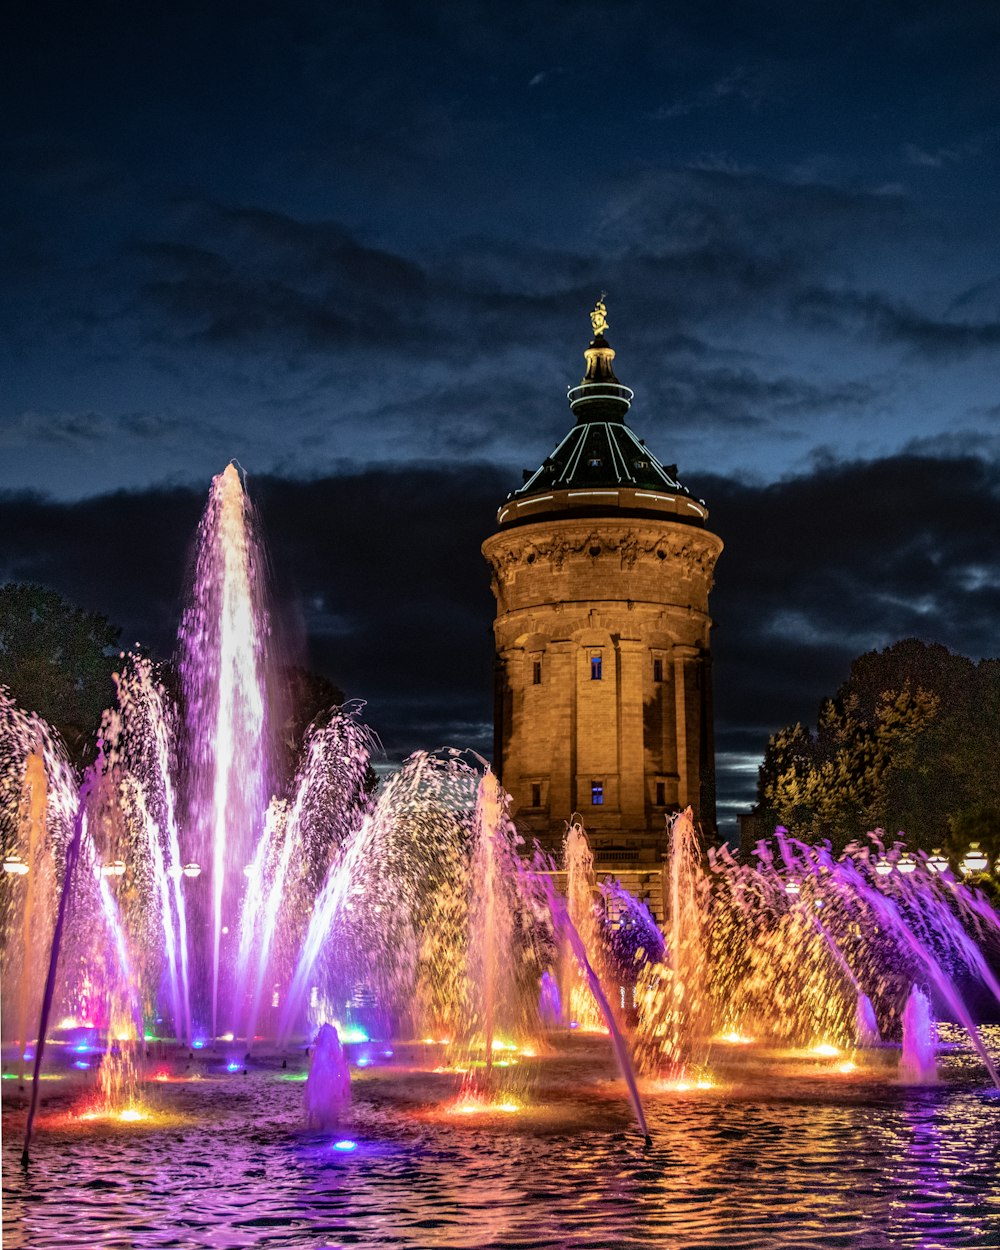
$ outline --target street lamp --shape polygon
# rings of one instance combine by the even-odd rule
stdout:
[[[29,866],[15,851],[10,853],[3,859],[3,868],[4,872],[10,875],[26,875],[29,871]]]
[[[190,878],[197,878],[200,874],[202,870],[199,864],[193,862],[187,864],[182,867],[181,871],[184,876]]]
[[[970,844],[969,850],[961,864],[962,871],[966,874],[983,872],[988,869],[989,862],[987,857],[980,847],[979,842],[973,840]]]
[[[874,869],[875,873],[881,876],[886,876],[892,873],[893,869],[892,863],[887,859],[881,859],[875,864]]]
[[[897,871],[903,874],[909,874],[915,871],[917,864],[915,859],[908,852],[901,855],[896,865]]]
[[[801,891],[800,883],[794,879],[789,879],[785,885],[785,890],[788,895],[793,896],[798,896]]]
[[[124,875],[126,868],[125,862],[119,858],[110,863],[103,865],[101,871],[104,876],[120,876]]]
[[[927,870],[933,873],[943,873],[949,869],[949,864],[947,858],[943,856],[940,848],[934,848],[926,863]]]

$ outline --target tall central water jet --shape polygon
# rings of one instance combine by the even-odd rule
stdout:
[[[220,991],[223,938],[234,925],[246,868],[251,862],[270,788],[264,648],[269,626],[263,600],[263,562],[250,508],[238,471],[232,463],[213,482],[210,499],[200,526],[193,592],[181,626],[181,672],[184,695],[189,778],[187,822],[203,866],[208,866],[211,896],[210,917],[202,899],[199,920],[211,931],[210,1010],[212,1037],[218,1037],[223,1024],[234,1028],[239,1006]],[[196,1010],[204,1012],[209,1004],[197,999]]]

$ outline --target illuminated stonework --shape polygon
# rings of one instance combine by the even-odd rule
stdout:
[[[610,366],[614,353],[599,333],[587,349],[588,376],[569,393],[577,424],[544,463],[498,511],[498,530],[483,544],[496,600],[496,715],[495,766],[512,797],[515,818],[555,849],[571,814],[578,811],[590,835],[598,866],[637,872],[659,870],[667,813],[690,804],[707,829],[715,829],[709,599],[722,540],[705,528],[707,508],[675,480],[676,469],[662,466],[624,422],[633,393],[619,383]]]

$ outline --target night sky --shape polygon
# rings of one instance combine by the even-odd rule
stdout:
[[[501,500],[570,428],[564,389],[580,379],[594,298],[606,289],[617,374],[636,391],[632,427],[711,509],[711,526],[726,542],[712,599],[722,824],[748,805],[766,735],[794,719],[810,720],[859,652],[914,635],[978,657],[998,654],[1000,442],[1000,6],[984,3],[503,3],[45,4],[9,16],[0,54],[2,349],[0,400],[0,580],[38,580],[122,624],[126,637],[168,654],[192,536],[210,479],[235,457],[245,469],[269,541],[285,645],[367,705],[390,758],[447,742],[489,750],[493,602],[479,548]]]

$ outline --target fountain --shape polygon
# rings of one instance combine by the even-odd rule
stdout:
[[[330,1132],[341,1124],[350,1103],[350,1071],[337,1030],[332,1024],[324,1023],[320,1028],[314,1044],[304,1094],[306,1121],[309,1128]]]
[[[900,1081],[911,1084],[929,1084],[937,1081],[935,1026],[931,1014],[929,998],[922,990],[914,985],[905,1004],[902,1019],[902,1049],[898,1073]]]
[[[808,1088],[861,1077],[886,1087],[897,1054],[900,1084],[930,1081],[936,1069],[931,1008],[957,1022],[966,1046],[961,1081],[1000,1083],[993,1053],[960,992],[963,979],[976,978],[1000,1003],[1000,985],[982,949],[1000,934],[1000,922],[985,897],[915,857],[913,871],[886,874],[876,869],[899,854],[875,836],[838,856],[781,832],[744,862],[724,848],[705,853],[689,811],[671,818],[664,876],[665,930],[620,884],[597,882],[586,832],[578,821],[569,825],[559,865],[523,841],[508,815],[506,796],[484,760],[463,751],[417,752],[378,789],[369,768],[374,741],[354,705],[331,710],[309,729],[295,776],[284,776],[273,737],[282,702],[256,521],[237,469],[215,478],[202,526],[174,673],[139,655],[122,655],[117,702],[101,726],[96,760],[79,784],[55,736],[0,691],[0,826],[4,833],[2,986],[5,1057],[24,1087],[33,1062],[28,1138],[36,1121],[56,1136],[92,1119],[154,1132],[160,1115],[183,1115],[205,1129],[212,1116],[197,1112],[199,1093],[232,1079],[227,1102],[265,1120],[276,1082],[305,1080],[306,1120],[320,1138],[341,1129],[350,1103],[353,1128],[394,1141],[414,1124],[433,1137],[487,1123],[495,1133],[624,1132],[631,1123],[651,1150],[672,1133],[671,1100],[712,1096],[713,1089]],[[58,1097],[42,1100],[42,1079],[65,1082]],[[941,1060],[942,1090],[956,1077],[947,1052]],[[364,1144],[342,1138],[330,1148],[360,1155]]]

